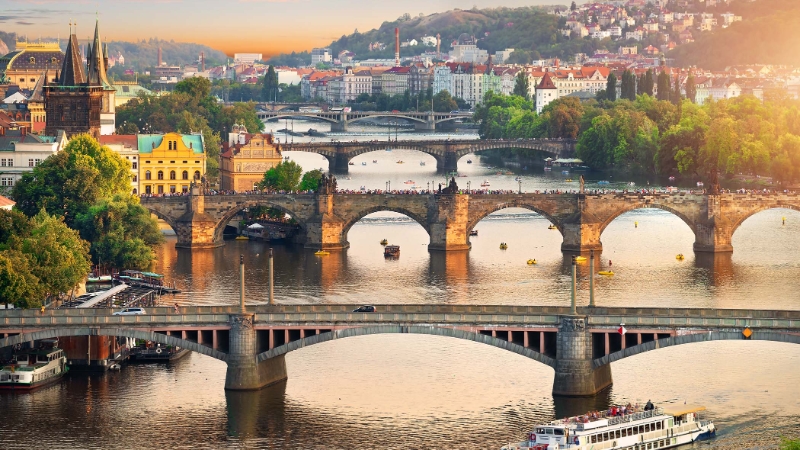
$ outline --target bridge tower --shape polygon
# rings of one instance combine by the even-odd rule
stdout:
[[[593,396],[613,384],[610,364],[595,368],[593,364],[593,345],[592,336],[586,326],[589,319],[585,316],[570,316],[561,316],[557,338],[557,352],[553,390],[553,395],[575,397]]]
[[[453,179],[449,187],[443,188],[441,194],[437,194],[431,198],[433,205],[429,205],[430,233],[430,242],[428,249],[432,251],[454,251],[469,250],[471,245],[468,239],[469,207],[469,195],[456,195],[458,188]]]
[[[177,239],[176,248],[211,248],[223,245],[221,239],[216,241],[215,236],[217,221],[205,212],[205,197],[199,185],[193,184],[191,188],[189,199],[186,212],[175,221]]]

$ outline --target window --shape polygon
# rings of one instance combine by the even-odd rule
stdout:
[[[134,195],[138,194],[136,187],[135,189],[134,187],[132,192]]]
[[[132,169],[136,169],[138,168],[138,164],[135,160],[133,163],[132,161]]]
[[[37,166],[41,163],[41,159],[35,159],[34,164],[36,166]]]
[[[159,194],[163,194],[164,193],[164,189],[163,185],[158,185],[157,187],[157,191]]]
[[[145,193],[147,194],[149,194],[153,193],[151,191],[151,187],[152,186],[148,185],[146,186],[145,187]]]
[[[157,174],[157,180],[162,180],[164,179],[164,175],[163,171],[158,171]]]
[[[188,186],[184,185],[182,185],[182,191],[183,193],[187,193],[188,191]]]
[[[151,173],[149,170],[145,172],[145,180],[151,180]]]
[[[28,162],[28,166],[30,167],[34,167],[34,159],[29,159]]]
[[[170,164],[175,164],[175,161],[170,161]]]
[[[137,175],[133,175],[132,180],[133,182],[137,182],[138,180],[138,179]]]
[[[195,171],[194,174],[194,180],[200,180],[201,176],[199,171]]]
[[[176,186],[174,185],[170,185],[170,193],[176,193]]]
[[[189,179],[189,175],[188,171],[184,170],[182,173],[182,178],[183,180],[187,180]]]
[[[170,171],[169,175],[169,179],[171,180],[175,180],[176,178],[176,172],[173,170],[174,171]]]

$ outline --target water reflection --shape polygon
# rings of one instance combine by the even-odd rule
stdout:
[[[259,437],[275,433],[276,424],[283,424],[285,420],[284,413],[287,381],[283,381],[274,385],[269,386],[257,391],[239,391],[225,390],[225,397],[227,416],[227,430],[228,436],[243,439]]]

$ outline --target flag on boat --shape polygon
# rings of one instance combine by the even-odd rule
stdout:
[[[625,335],[627,331],[627,330],[622,324],[617,330],[620,335]]]

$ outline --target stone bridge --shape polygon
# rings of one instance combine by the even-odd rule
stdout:
[[[352,313],[353,305],[260,305],[243,314],[239,307],[186,307],[176,314],[169,308],[148,308],[148,314],[135,316],[113,316],[110,309],[80,309],[0,311],[0,348],[54,337],[104,335],[136,338],[186,348],[226,362],[228,366],[225,388],[239,390],[255,389],[287,379],[284,354],[315,344],[353,336],[390,333],[435,335],[469,340],[497,347],[530,358],[554,369],[553,394],[569,396],[591,396],[613,384],[610,363],[645,352],[675,345],[715,340],[762,340],[800,344],[800,311],[784,311],[584,307],[574,310],[562,307],[441,305],[378,305],[375,313]],[[616,332],[621,323],[628,332],[623,335]]]
[[[429,250],[455,251],[470,249],[469,232],[489,214],[507,208],[524,208],[542,215],[555,225],[563,237],[561,251],[578,252],[602,249],[601,236],[606,227],[619,215],[636,209],[656,208],[668,211],[682,219],[695,234],[694,251],[699,252],[732,252],[731,237],[745,219],[761,211],[776,208],[786,208],[800,211],[800,194],[739,194],[699,195],[682,193],[662,194],[615,193],[603,194],[547,194],[537,193],[503,194],[464,193],[448,194],[260,194],[202,195],[195,186],[189,196],[141,197],[141,204],[172,227],[177,235],[177,248],[206,248],[223,245],[222,235],[225,227],[233,217],[245,208],[262,205],[279,209],[297,220],[300,230],[295,237],[295,243],[314,249],[337,250],[349,247],[347,235],[352,226],[368,214],[383,211],[391,211],[406,215],[421,225],[430,236]]]
[[[456,171],[459,159],[465,155],[481,151],[495,149],[521,148],[540,151],[556,158],[563,158],[574,157],[576,140],[546,139],[522,139],[518,140],[423,140],[355,142],[327,142],[282,144],[281,151],[297,151],[318,153],[328,159],[331,170],[338,173],[347,173],[350,159],[362,154],[390,149],[401,150],[413,150],[428,154],[434,157],[437,162],[437,169],[441,171]]]
[[[256,113],[261,120],[301,118],[320,120],[331,123],[331,132],[346,132],[349,123],[359,120],[381,118],[400,119],[414,123],[417,130],[430,131],[435,130],[437,124],[462,119],[472,119],[472,113],[465,113],[417,112],[379,112],[371,111],[367,112],[355,111],[350,112],[338,111],[316,112],[260,111]]]

